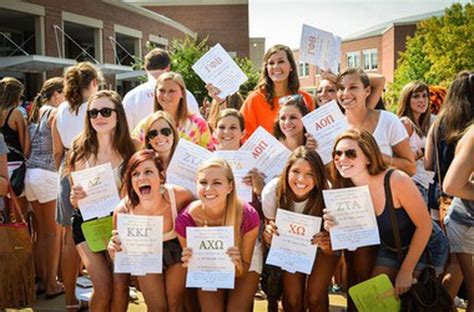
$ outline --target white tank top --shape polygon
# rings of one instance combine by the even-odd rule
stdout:
[[[59,105],[56,115],[56,126],[63,145],[65,148],[70,149],[73,141],[77,135],[78,135],[83,131],[84,127],[87,107],[86,103],[82,103],[78,110],[78,114],[76,116],[75,112],[71,112],[69,103],[66,101]]]

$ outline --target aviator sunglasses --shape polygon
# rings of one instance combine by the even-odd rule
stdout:
[[[355,149],[348,149],[346,150],[334,150],[332,154],[333,159],[336,161],[338,161],[343,154],[349,159],[353,160],[354,159],[357,157],[357,153]]]
[[[161,135],[168,137],[172,134],[172,130],[169,128],[163,128],[159,130],[154,129],[147,132],[146,136],[148,140],[151,140],[158,136],[159,134],[163,134]]]
[[[97,118],[99,113],[105,118],[107,118],[111,116],[112,112],[116,112],[116,110],[112,108],[104,107],[99,110],[97,109],[88,110],[87,113],[88,117],[92,119],[93,119]]]

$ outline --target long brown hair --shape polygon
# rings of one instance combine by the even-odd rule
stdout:
[[[273,98],[275,97],[274,86],[273,82],[268,74],[267,67],[269,58],[275,53],[279,51],[284,51],[291,66],[291,70],[289,74],[288,81],[288,90],[290,94],[298,93],[300,86],[297,68],[295,60],[293,54],[291,50],[288,46],[278,44],[271,47],[265,54],[263,60],[263,64],[258,84],[257,85],[256,90],[260,90],[264,94],[268,104],[273,111],[273,107],[274,109]]]
[[[40,91],[35,98],[33,102],[28,121],[32,123],[37,123],[39,118],[39,112],[42,106],[45,102],[50,101],[54,93],[55,92],[62,93],[64,85],[64,81],[62,77],[55,77],[45,81]]]
[[[124,185],[127,196],[127,206],[131,206],[132,209],[138,205],[140,201],[138,196],[133,188],[132,181],[132,175],[135,169],[142,163],[146,161],[151,160],[155,165],[158,170],[160,178],[161,183],[163,185],[165,180],[163,171],[164,171],[162,162],[158,154],[154,150],[150,149],[145,149],[135,152],[130,158],[127,164],[124,168],[126,168],[124,178]]]
[[[183,125],[186,121],[189,114],[187,107],[186,88],[184,80],[180,74],[172,72],[168,72],[161,74],[158,78],[156,82],[156,87],[154,93],[154,111],[164,110],[160,103],[158,102],[157,95],[157,89],[159,84],[166,81],[172,81],[179,85],[182,93],[182,97],[179,102],[178,107],[177,116],[177,120],[175,120],[177,127]]]
[[[355,141],[369,161],[367,167],[368,171],[370,175],[376,175],[386,170],[389,167],[383,162],[382,154],[377,143],[372,135],[367,130],[350,129],[338,136],[334,144],[333,151],[334,153],[339,142],[344,139],[347,139]],[[355,186],[350,179],[342,177],[336,167],[334,160],[331,163],[331,173],[335,188],[341,188]]]
[[[457,142],[465,129],[474,118],[474,72],[463,71],[458,74],[456,78],[449,87],[445,101],[439,114],[434,124],[434,127],[439,128],[440,125],[444,125],[446,130],[444,136],[448,143]]]
[[[6,77],[0,80],[0,114],[10,109],[18,106],[24,89],[23,85],[20,81],[15,78],[11,77]]]
[[[120,95],[114,91],[108,90],[103,90],[96,93],[89,98],[87,104],[88,110],[94,100],[105,98],[109,99],[114,104],[117,117],[117,123],[112,144],[113,151],[117,151],[123,159],[123,163],[126,164],[135,152],[135,146],[130,136],[125,114]],[[86,115],[84,129],[78,137],[74,141],[68,155],[67,167],[69,171],[73,171],[77,161],[89,159],[92,155],[97,155],[99,147],[97,136],[97,134],[92,125],[90,120]],[[123,176],[127,167],[122,165],[121,175]]]
[[[225,109],[233,109],[239,110],[243,104],[244,100],[240,93],[237,92],[233,94],[226,97],[224,101],[225,105],[225,108],[220,105],[223,103],[218,103],[217,101],[213,100],[210,107],[209,112],[207,119],[209,126],[214,131],[217,126],[218,121],[217,119],[221,111]]]
[[[83,90],[88,88],[93,80],[96,80],[99,85],[102,80],[102,74],[100,70],[95,67],[92,63],[88,62],[82,62],[70,67],[66,71],[64,75],[65,85],[65,97],[68,102],[70,106],[70,111],[77,114],[80,106],[84,101],[82,93]]]
[[[154,123],[159,120],[164,120],[169,126],[172,132],[173,136],[173,142],[170,155],[170,160],[173,155],[179,140],[179,134],[174,121],[171,115],[164,111],[157,111],[152,114],[146,121],[146,123],[143,129],[145,134],[145,149],[153,149],[147,135],[146,135]]]
[[[280,110],[286,106],[292,106],[296,107],[299,111],[301,113],[302,117],[308,114],[309,110],[304,101],[304,97],[298,94],[294,94],[284,98],[280,98],[280,100],[284,100],[280,105],[278,114],[276,116],[275,121],[273,127],[273,134],[275,138],[279,139],[285,139],[285,135],[280,128],[279,119]],[[305,132],[306,134],[306,129],[303,127],[303,136]]]
[[[427,85],[422,82],[414,81],[405,85],[400,94],[399,106],[396,114],[400,117],[406,116],[413,122],[414,128],[416,132],[420,137],[424,137],[427,135],[430,125],[431,118],[431,114],[429,96],[429,90]],[[427,110],[421,114],[419,122],[420,126],[417,125],[412,111],[410,102],[414,93],[424,92],[425,91],[427,95]]]
[[[243,206],[242,202],[238,199],[236,189],[236,185],[232,170],[228,162],[223,159],[219,158],[212,158],[203,162],[198,169],[197,174],[209,168],[220,168],[224,170],[224,173],[229,183],[233,188],[227,196],[225,213],[224,220],[224,226],[232,226],[234,229],[234,237],[236,245],[241,249],[241,226],[243,214]]]
[[[328,179],[324,165],[320,157],[316,151],[302,146],[300,146],[293,151],[286,164],[279,178],[277,186],[276,199],[279,207],[286,210],[293,211],[296,198],[296,196],[289,185],[288,177],[291,167],[295,164],[297,160],[302,159],[308,162],[313,172],[314,187],[309,194],[308,200],[303,211],[304,215],[321,216],[324,205],[323,195],[322,191],[329,188]]]

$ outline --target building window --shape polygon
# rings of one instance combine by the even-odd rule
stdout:
[[[299,63],[299,75],[300,77],[304,77],[309,76],[309,64],[307,63]]]
[[[360,59],[360,52],[350,52],[348,53],[347,54],[347,66],[352,68],[356,68],[360,67],[361,64]]]
[[[377,49],[373,49],[371,50],[367,50],[363,51],[364,61],[364,70],[377,70],[378,66],[377,65],[378,60],[377,59]]]

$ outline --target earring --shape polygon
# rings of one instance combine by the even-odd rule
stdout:
[[[160,194],[163,195],[164,194],[166,189],[165,188],[164,184],[161,184],[160,187]]]

